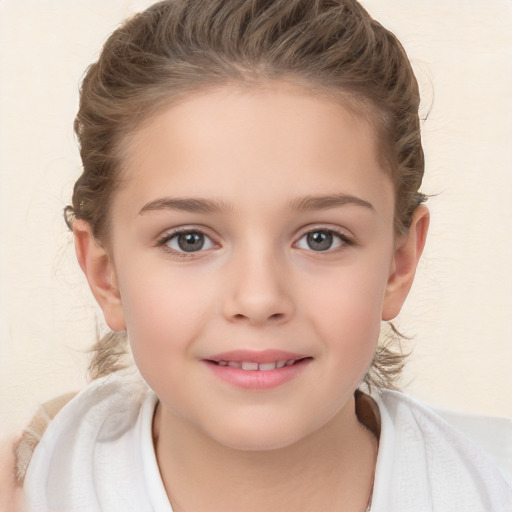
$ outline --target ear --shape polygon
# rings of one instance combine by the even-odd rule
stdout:
[[[77,258],[81,268],[87,279],[91,290],[103,313],[108,326],[115,331],[121,331],[127,328],[115,271],[111,257],[105,248],[96,240],[88,223],[77,218],[73,223],[73,231]]]
[[[396,317],[400,311],[413,283],[415,272],[425,244],[429,223],[429,211],[424,205],[420,205],[414,212],[411,224],[408,233],[399,237],[396,241],[395,251],[392,264],[391,271],[386,288],[384,299],[382,315],[382,320],[388,321]]]

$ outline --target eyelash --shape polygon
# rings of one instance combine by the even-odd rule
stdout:
[[[304,248],[304,250],[307,250],[315,254],[318,253],[324,253],[328,254],[330,253],[337,252],[345,248],[356,245],[355,240],[347,235],[346,233],[339,230],[322,226],[317,227],[309,228],[301,234],[297,242],[293,245],[298,245],[299,242],[309,235],[316,233],[324,233],[332,236],[338,239],[339,243],[337,247],[332,248],[330,247],[324,250],[316,250],[309,248]]]
[[[204,250],[192,251],[188,252],[183,250],[177,250],[170,247],[168,245],[171,240],[185,234],[196,234],[204,236],[205,240],[209,240],[212,245],[216,245],[216,243],[212,237],[206,234],[202,228],[186,228],[178,229],[174,231],[166,233],[156,241],[155,245],[164,251],[178,257],[185,258],[191,258],[195,256],[200,252],[204,252]]]
[[[184,234],[196,234],[201,235],[213,245],[217,245],[213,238],[205,233],[203,229],[190,227],[176,230],[165,234],[157,240],[155,245],[168,253],[184,258],[191,258],[197,255],[197,253],[204,252],[203,246],[196,251],[177,250],[168,246],[170,241]],[[311,228],[301,234],[294,246],[297,246],[299,242],[309,235],[316,233],[323,233],[336,237],[339,241],[339,246],[332,248],[330,247],[324,250],[320,250],[316,251],[311,248],[301,248],[315,253],[330,253],[341,250],[346,247],[356,245],[354,240],[345,233],[332,228],[319,227]]]

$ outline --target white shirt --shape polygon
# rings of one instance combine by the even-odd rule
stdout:
[[[172,512],[159,472],[152,440],[152,421],[157,398],[139,379],[114,374],[94,382],[64,407],[51,423],[34,453],[27,472],[24,487],[28,512]],[[381,417],[381,431],[371,512],[512,512],[512,490],[493,460],[433,411],[406,395],[388,390],[374,397],[378,404]],[[512,436],[512,425],[508,424],[504,431]],[[512,442],[509,436],[507,449],[512,450]]]

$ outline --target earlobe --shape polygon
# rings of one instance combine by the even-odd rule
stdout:
[[[393,267],[387,285],[383,304],[382,319],[386,321],[391,320],[397,316],[403,305],[412,285],[418,263],[424,248],[429,224],[429,211],[423,204],[415,210],[411,224],[408,233],[398,238],[393,259]]]
[[[77,218],[73,223],[73,230],[76,254],[79,264],[87,279],[91,290],[102,310],[106,321],[110,328],[116,331],[124,330],[126,325],[122,303],[112,260],[107,250],[96,240],[88,223]]]

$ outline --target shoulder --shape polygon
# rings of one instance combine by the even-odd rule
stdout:
[[[36,430],[42,438],[36,449],[34,455],[49,449],[56,449],[66,438],[86,441],[90,438],[100,442],[103,438],[112,439],[133,425],[136,420],[143,402],[148,393],[148,387],[137,374],[119,374],[115,373],[94,381],[79,393],[59,403],[54,418],[50,413],[45,419],[41,413],[35,417]]]
[[[14,450],[16,455],[15,466],[15,473],[17,481],[21,485],[23,482],[27,468],[30,462],[33,452],[43,436],[48,426],[56,415],[77,393],[69,393],[57,397],[39,406],[30,423],[24,430],[14,446]]]
[[[388,507],[394,510],[421,511],[425,510],[448,511],[493,511],[512,510],[512,492],[492,455],[485,450],[483,440],[494,434],[488,429],[481,429],[475,439],[460,430],[437,412],[413,398],[398,392],[384,391],[374,397],[378,404],[381,417],[381,433],[376,480],[376,494],[387,495]],[[504,440],[512,431],[512,426],[505,421],[502,425]],[[471,421],[468,416],[462,423],[470,430]],[[483,420],[481,426],[490,425]]]
[[[463,446],[472,445],[495,464],[509,484],[512,484],[512,420],[507,418],[493,417],[432,408],[405,394],[391,391],[384,391],[381,395],[381,403],[386,408],[386,412],[393,418],[396,424],[407,423],[414,420],[423,436],[435,442],[441,436],[460,439]]]
[[[64,510],[82,509],[85,502],[91,511],[96,510],[97,500],[105,481],[114,478],[118,485],[109,488],[117,488],[121,496],[124,482],[136,483],[140,479],[140,419],[143,406],[151,395],[147,386],[138,375],[125,375],[113,374],[93,382],[63,407],[50,424],[34,452],[27,471],[24,487],[28,510],[48,510],[53,508]]]
[[[512,419],[480,415],[468,414],[452,411],[439,409],[435,409],[435,413],[464,436],[486,454],[497,466],[510,486],[512,484]]]

